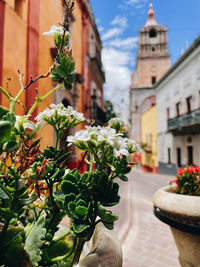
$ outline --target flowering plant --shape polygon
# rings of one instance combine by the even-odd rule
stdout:
[[[126,175],[137,162],[132,162],[133,155],[140,152],[139,146],[127,137],[127,130],[124,123],[119,119],[115,119],[108,122],[108,126],[86,126],[85,130],[78,131],[74,136],[68,136],[67,140],[68,146],[75,145],[84,152],[83,160],[88,166],[88,170],[81,174],[79,170],[81,166],[77,169],[69,170],[66,163],[71,152],[65,153],[63,148],[59,149],[59,141],[66,129],[73,127],[85,121],[83,114],[75,111],[71,106],[66,107],[62,104],[52,104],[32,120],[31,116],[37,105],[58,89],[62,87],[70,89],[74,80],[75,66],[68,48],[68,33],[66,33],[66,24],[60,28],[53,26],[49,34],[53,35],[55,43],[58,49],[58,54],[53,66],[46,77],[50,77],[58,82],[57,86],[43,96],[37,95],[35,102],[26,115],[22,116],[15,115],[15,106],[21,94],[35,81],[44,76],[40,76],[25,86],[22,84],[20,71],[20,82],[22,87],[16,97],[11,96],[6,90],[0,87],[0,91],[10,100],[10,110],[0,105],[0,266],[67,266],[72,266],[79,262],[80,255],[84,244],[93,234],[96,225],[101,222],[109,229],[113,229],[114,222],[119,218],[106,208],[117,204],[121,198],[118,193],[119,185],[116,181],[117,176],[124,181],[128,180]],[[42,151],[40,147],[41,139],[37,135],[44,123],[51,125],[55,131],[56,139],[55,146],[48,146]],[[58,231],[60,222],[67,215],[71,221],[70,227],[65,233],[60,235]],[[68,11],[73,11],[73,1],[67,4]]]
[[[200,167],[198,166],[188,166],[190,167],[180,168],[177,171],[178,174],[176,179],[171,182],[172,186],[172,190],[177,193],[181,194],[190,195],[200,196]]]

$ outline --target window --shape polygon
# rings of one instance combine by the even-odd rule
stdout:
[[[152,47],[152,51],[155,51],[155,47]]]
[[[157,35],[157,33],[155,29],[154,28],[150,30],[149,35],[150,38],[155,38]]]
[[[187,113],[191,113],[192,106],[191,108],[191,106],[192,102],[191,104],[192,100],[192,96],[190,96],[186,98],[186,111]]]
[[[152,84],[153,86],[156,82],[156,77],[154,75],[152,78]]]
[[[187,149],[187,155],[188,153],[187,157],[188,155],[187,159],[188,163],[187,161],[188,165],[193,165],[193,146],[188,146]]]
[[[180,102],[176,103],[176,115],[177,117],[180,116]]]
[[[170,119],[170,108],[168,107],[166,111],[167,111],[167,120]]]
[[[25,1],[19,0],[15,0],[15,4],[14,8],[17,14],[22,17],[23,13],[23,2]]]
[[[172,149],[168,148],[168,165],[172,164],[171,163],[171,150]]]
[[[180,167],[181,167],[181,148],[177,147],[177,166]]]

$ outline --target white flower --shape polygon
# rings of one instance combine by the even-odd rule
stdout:
[[[100,142],[103,141],[105,141],[112,146],[114,142],[114,141],[118,135],[118,133],[117,135],[115,129],[113,129],[109,127],[102,127],[98,132],[97,140]]]
[[[57,34],[61,34],[62,36],[63,32],[63,28],[62,27],[58,27],[54,25],[52,26],[51,26],[50,30],[48,32],[44,32],[43,35],[55,36],[53,35]]]
[[[125,142],[126,142],[126,146],[129,152],[130,153],[137,152],[139,155],[141,152],[141,150],[140,145],[135,142],[135,141],[128,138],[124,138]]]
[[[60,128],[58,129],[63,129],[68,127],[71,126],[75,126],[85,120],[82,113],[77,112],[70,106],[69,105],[66,109],[62,103],[59,104],[51,104],[50,107],[52,109],[47,108],[42,112],[38,114],[36,118],[35,118],[37,121],[44,120],[49,124],[55,127],[55,126]]]
[[[36,124],[32,121],[27,119],[31,116],[25,115],[23,116],[16,116],[15,128],[20,132],[26,129],[30,129],[34,132],[36,133],[37,132],[43,127],[43,121],[37,122]]]
[[[115,157],[117,157],[121,155],[128,156],[129,154],[128,149],[127,151],[126,143],[124,139],[125,138],[119,137],[116,139],[115,140],[113,146],[113,153]]]
[[[112,129],[113,128],[118,132],[120,132],[124,133],[128,132],[129,125],[122,120],[123,119],[117,118],[113,118],[108,121],[108,127],[109,125]]]
[[[67,175],[70,171],[70,169],[65,169],[65,171],[64,175]]]

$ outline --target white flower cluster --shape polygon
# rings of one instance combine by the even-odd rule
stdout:
[[[57,34],[58,34],[62,35],[63,33],[63,28],[62,27],[58,27],[54,25],[52,26],[51,26],[50,30],[48,32],[44,32],[43,35],[54,36]],[[69,35],[68,31],[67,34]]]
[[[36,118],[34,118],[38,121],[44,120],[47,124],[49,124],[60,129],[62,129],[66,128],[70,126],[75,126],[84,121],[85,119],[82,113],[80,113],[76,111],[70,106],[67,107],[67,108],[61,103],[56,105],[55,104],[51,104],[50,107],[52,109],[47,108],[42,112],[38,114]]]
[[[25,116],[16,116],[16,121],[14,127],[16,128],[19,133],[23,133],[25,129],[30,129],[35,133],[39,131],[43,126],[43,121],[40,121],[36,123],[32,122],[34,121],[28,120],[29,116],[27,115],[23,115]]]
[[[128,138],[124,138],[123,139],[122,134],[116,132],[116,130],[110,127],[99,127],[101,126],[96,127],[86,126],[86,130],[82,130],[75,133],[75,136],[68,136],[67,140],[69,143],[69,145],[73,144],[75,145],[81,149],[86,151],[90,151],[91,146],[93,148],[99,149],[98,148],[104,149],[107,144],[111,149],[112,147],[113,155],[116,157],[123,155],[127,156],[132,153],[135,152],[141,153],[138,144]]]
[[[121,132],[123,133],[128,132],[129,125],[122,120],[123,119],[117,118],[113,118],[108,121],[108,126],[110,126],[110,127],[115,129],[117,132]]]

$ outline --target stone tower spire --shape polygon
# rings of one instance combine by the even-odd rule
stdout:
[[[151,86],[160,79],[163,74],[169,69],[170,65],[170,58],[168,50],[167,27],[158,24],[155,17],[152,2],[149,6],[148,17],[145,24],[143,28],[140,29],[138,41],[137,71],[136,72],[138,87],[142,87]]]
[[[151,2],[149,6],[148,16],[145,26],[153,26],[158,25],[158,24],[154,15],[153,5]]]

